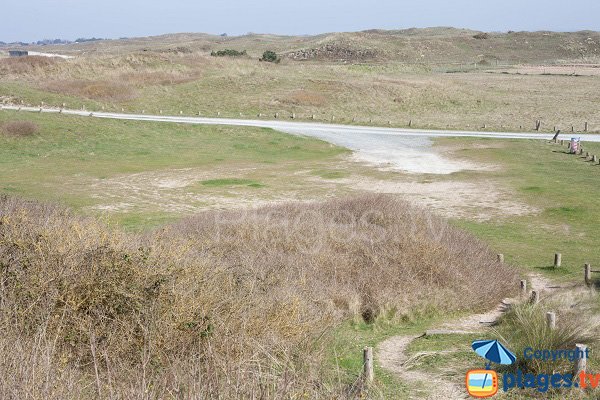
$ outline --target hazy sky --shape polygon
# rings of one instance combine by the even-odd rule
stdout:
[[[252,1],[232,0],[193,1],[188,0],[0,0],[0,41],[32,41],[47,38],[107,37],[111,38],[154,35],[166,33],[187,32],[227,33],[231,35],[248,33],[309,34],[337,31],[354,31],[374,28],[393,29],[436,26],[451,26],[490,31],[523,30],[541,30],[570,31],[587,29],[600,31],[600,1],[594,0],[372,0],[256,0]]]

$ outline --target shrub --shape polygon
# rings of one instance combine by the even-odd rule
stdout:
[[[175,397],[266,398],[345,398],[344,377],[328,373],[324,349],[336,326],[352,317],[370,322],[380,318],[398,318],[418,312],[488,308],[518,285],[515,271],[496,261],[493,253],[482,243],[424,211],[389,196],[367,195],[318,203],[292,203],[249,211],[207,212],[146,234],[127,234],[111,230],[95,220],[77,217],[61,208],[0,196],[0,367],[0,397],[21,398],[40,389],[41,398],[65,398],[59,389],[67,386],[76,397],[155,398]],[[481,285],[484,280],[495,285]]]
[[[481,40],[489,39],[489,34],[484,32],[483,33],[479,33],[473,36],[473,38]]]
[[[226,49],[224,50],[212,51],[210,56],[218,57],[222,57],[226,56],[231,57],[235,57],[246,56],[247,54],[246,50],[241,51],[241,52],[236,50],[230,49]]]
[[[260,58],[260,61],[270,62],[275,63],[279,63],[280,61],[280,59],[275,52],[269,50],[264,52],[262,58]]]
[[[4,133],[8,135],[17,136],[30,136],[34,134],[39,130],[39,126],[33,122],[29,121],[12,121],[4,123],[0,126],[0,130]]]

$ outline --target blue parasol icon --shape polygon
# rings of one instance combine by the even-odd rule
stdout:
[[[492,362],[497,364],[510,365],[516,361],[516,356],[497,340],[477,340],[472,343],[473,350],[480,356],[486,359],[490,362],[487,366],[488,370]]]

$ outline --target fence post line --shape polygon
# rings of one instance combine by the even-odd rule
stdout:
[[[374,374],[373,353],[373,347],[366,347],[363,349],[364,377],[366,382],[369,383],[373,382],[374,378]]]
[[[504,263],[504,255],[502,254],[497,254],[497,259],[499,263]]]
[[[589,286],[590,286],[592,281],[591,276],[592,271],[591,270],[591,264],[587,263],[586,263],[584,267],[584,276],[585,284]]]
[[[546,319],[547,325],[550,330],[554,330],[556,327],[556,316],[555,312],[547,312],[546,315]]]
[[[554,267],[560,267],[562,262],[562,257],[561,253],[555,253],[554,260]]]
[[[587,132],[588,130],[588,122],[585,122],[584,127],[584,132]]]
[[[574,367],[574,371],[575,379],[582,372],[586,373],[587,361],[587,346],[583,344],[576,344],[577,357],[575,361]]]
[[[527,281],[525,280],[521,280],[520,283],[520,293],[522,298],[525,298],[527,293]]]

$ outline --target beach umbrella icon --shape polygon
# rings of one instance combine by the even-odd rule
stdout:
[[[488,369],[492,362],[497,364],[510,365],[516,361],[516,356],[497,340],[477,340],[472,343],[472,348],[477,354],[490,362],[487,367]]]

